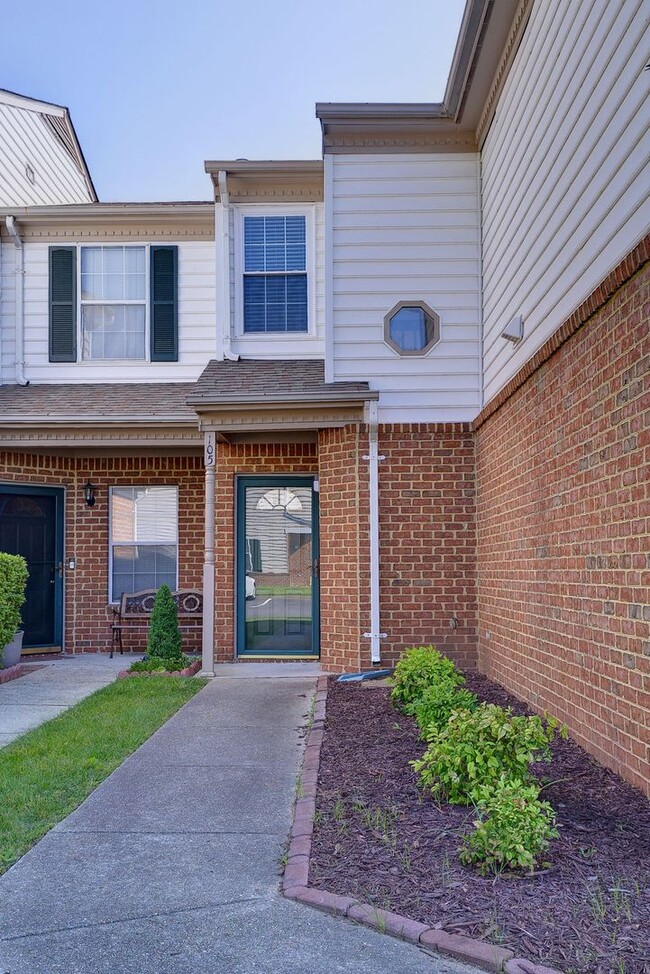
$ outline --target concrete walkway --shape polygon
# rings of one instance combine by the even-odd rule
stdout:
[[[97,690],[115,680],[119,670],[127,668],[133,660],[142,658],[142,654],[126,654],[110,660],[106,653],[77,656],[58,656],[46,661],[33,661],[42,668],[0,685],[0,747],[4,746],[22,734],[52,718]],[[24,657],[22,662],[29,662],[29,657]]]
[[[15,974],[225,974],[403,974],[469,974],[470,969],[452,961],[427,956],[416,948],[280,897],[279,862],[290,825],[292,799],[300,757],[302,732],[315,682],[313,678],[266,679],[241,665],[239,678],[214,679],[115,772],[81,806],[0,879],[0,972]]]

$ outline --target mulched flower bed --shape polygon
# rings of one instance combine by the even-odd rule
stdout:
[[[597,765],[574,741],[557,741],[553,746],[553,762],[535,767],[538,776],[553,783],[542,792],[556,810],[561,836],[548,848],[549,865],[531,877],[507,875],[486,878],[459,863],[457,853],[461,836],[471,829],[472,809],[437,803],[420,791],[408,762],[421,756],[424,749],[414,721],[393,710],[386,687],[329,682],[326,729],[322,750],[308,885],[356,898],[451,932],[486,940],[513,949],[517,955],[576,974],[650,974],[650,801],[612,772]],[[467,685],[480,699],[512,708],[518,714],[530,713],[522,703],[480,674],[467,673]]]

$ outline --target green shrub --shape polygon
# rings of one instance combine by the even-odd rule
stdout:
[[[504,869],[519,869],[534,870],[540,855],[548,846],[550,839],[559,836],[555,824],[555,815],[550,803],[539,800],[539,788],[536,784],[526,783],[518,778],[509,779],[503,775],[495,785],[482,785],[477,790],[477,802],[478,818],[474,823],[475,831],[465,838],[463,847],[459,850],[461,863],[477,864],[481,873],[498,872]]]
[[[406,710],[414,704],[429,687],[442,683],[458,686],[464,684],[465,680],[452,661],[435,650],[433,646],[426,647],[414,647],[408,650],[396,665],[393,677],[394,688],[391,696],[392,702]]]
[[[421,736],[425,737],[432,726],[441,730],[446,724],[455,710],[474,710],[477,706],[477,699],[475,695],[466,689],[457,686],[449,682],[441,682],[426,689],[414,704],[410,705],[404,709],[415,717],[421,732]]]
[[[147,646],[147,655],[166,661],[182,661],[182,640],[178,624],[177,608],[169,588],[166,584],[162,584],[156,593],[149,626]]]
[[[435,795],[442,795],[453,804],[469,804],[477,800],[481,786],[492,785],[503,776],[528,783],[531,779],[529,768],[531,763],[550,760],[550,744],[559,725],[555,718],[547,718],[546,723],[538,716],[512,716],[512,711],[484,703],[473,711],[459,710],[452,713],[446,725],[441,729],[431,726],[426,736],[428,746],[421,760],[412,762],[412,766],[418,772],[421,785]]]
[[[26,561],[22,556],[0,552],[0,660],[4,646],[11,642],[15,634],[19,630],[21,623],[21,608],[25,600],[25,593],[28,576]]]

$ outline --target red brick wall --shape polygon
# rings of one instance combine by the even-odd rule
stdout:
[[[475,516],[474,443],[469,426],[461,424],[398,424],[379,427],[379,452],[386,457],[379,465],[381,630],[388,634],[381,644],[382,664],[393,665],[406,647],[432,643],[463,666],[476,666]],[[370,667],[370,641],[362,636],[370,627],[370,608],[368,463],[361,458],[368,453],[368,431],[365,426],[321,431],[319,445],[321,496],[321,552],[322,664],[334,672]],[[459,627],[449,626],[454,617]]]
[[[615,291],[631,268],[624,263],[584,306],[585,325],[574,319],[507,392],[477,422],[479,667],[540,710],[546,708],[568,723],[573,736],[597,758],[639,786],[650,791],[650,602],[649,487],[650,482],[649,387],[650,367],[650,264]]]
[[[475,569],[476,547],[474,445],[472,434],[467,424],[397,424],[379,427],[379,452],[387,458],[380,462],[380,527],[381,627],[388,635],[382,643],[382,661],[392,666],[406,647],[431,643],[464,667],[476,667],[476,607]],[[457,629],[449,624],[457,619]]]
[[[367,451],[367,436],[356,425],[343,428],[321,430],[319,436],[320,527],[321,662],[328,672],[356,671],[369,664],[369,647],[361,635],[369,625],[369,602],[367,574],[368,526],[367,482],[366,464],[360,462],[360,454]]]
[[[67,652],[105,651],[110,649],[112,613],[108,607],[109,546],[108,541],[108,496],[110,486],[175,485],[179,487],[179,587],[201,589],[203,558],[203,479],[202,458],[193,457],[104,458],[96,459],[51,457],[18,453],[1,453],[0,458],[0,482],[65,487],[65,620],[64,645]],[[89,509],[84,503],[82,487],[89,478],[97,488],[95,506]],[[125,637],[125,648],[143,648],[144,633],[135,638]],[[188,650],[199,647],[199,637],[186,636],[184,644]],[[76,569],[67,569],[67,559],[76,558]]]
[[[235,475],[265,475],[282,473],[297,475],[316,475],[318,470],[317,445],[312,443],[283,444],[279,443],[259,444],[229,444],[219,443],[217,449],[215,480],[216,494],[215,519],[216,548],[215,559],[215,658],[216,662],[233,661],[236,647],[235,625]]]

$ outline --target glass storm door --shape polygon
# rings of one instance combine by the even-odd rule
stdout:
[[[257,656],[319,656],[318,577],[318,507],[313,478],[289,477],[270,479],[243,477],[238,480],[238,541],[237,566],[238,655]]]
[[[62,644],[63,566],[62,562],[63,520],[63,491],[59,489],[0,486],[0,550],[12,554],[20,554],[26,559],[29,575],[26,591],[26,600],[22,610],[24,633],[23,646],[25,650],[60,652]]]

